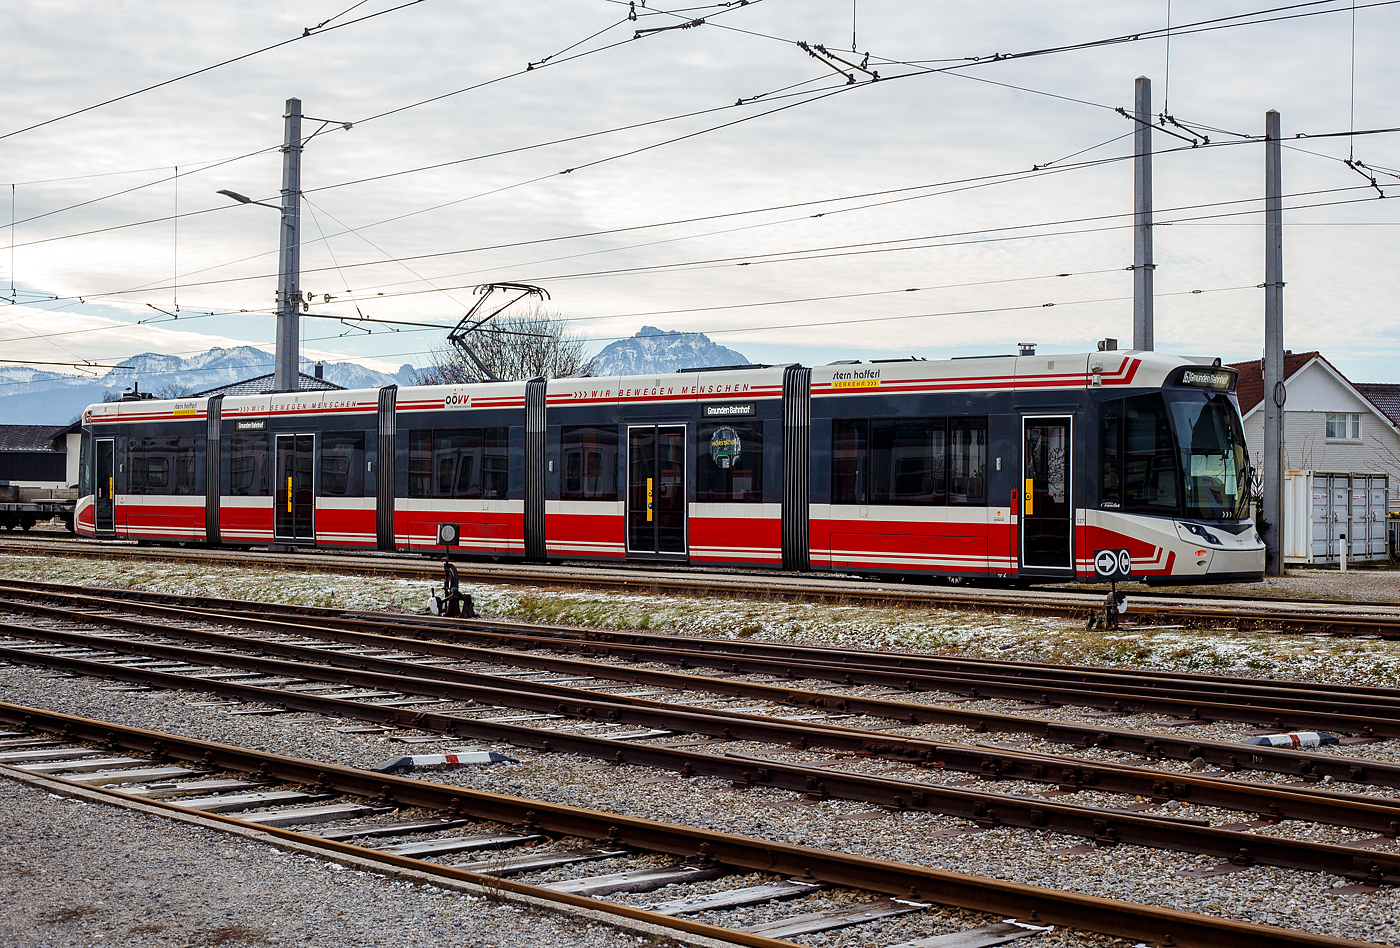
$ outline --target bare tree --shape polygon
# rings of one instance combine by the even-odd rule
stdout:
[[[138,393],[154,399],[169,400],[183,398],[193,393],[195,387],[175,382],[170,382],[144,393],[140,393],[139,380],[129,389],[123,390],[109,390],[103,393],[102,402],[114,402],[119,401],[127,394]]]
[[[587,374],[587,343],[560,314],[548,311],[537,305],[519,315],[498,317],[469,337],[468,342],[489,371],[499,379],[514,380],[541,377],[550,378]],[[444,342],[430,351],[435,364],[419,371],[419,385],[454,384],[479,381],[481,373],[474,363],[461,351]]]

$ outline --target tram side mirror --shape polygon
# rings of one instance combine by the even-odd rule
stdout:
[[[437,545],[444,546],[454,546],[458,545],[460,537],[460,527],[456,524],[439,524],[437,527]]]

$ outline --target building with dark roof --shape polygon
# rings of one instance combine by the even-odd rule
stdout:
[[[1284,453],[1286,470],[1344,473],[1388,473],[1390,510],[1400,509],[1400,385],[1354,385],[1318,351],[1296,353],[1284,352]],[[1264,383],[1262,360],[1234,364],[1240,371],[1236,390],[1253,463],[1262,469]],[[1390,412],[1381,405],[1390,404]]]
[[[66,436],[71,426],[36,425],[0,425],[0,485],[9,485],[31,488],[62,488],[68,484],[68,440]]]
[[[220,395],[231,396],[270,394],[278,391],[275,384],[275,374],[267,374],[198,392],[188,397],[211,397]],[[299,373],[299,391],[323,390],[345,390],[344,387],[330,382],[321,377],[322,368],[318,363],[315,376]]]
[[[1394,423],[1400,426],[1400,384],[1394,383],[1355,383],[1355,388],[1390,419]]]

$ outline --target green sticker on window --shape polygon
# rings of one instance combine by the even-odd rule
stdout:
[[[732,427],[719,427],[713,434],[710,445],[710,452],[713,460],[717,467],[726,470],[732,468],[741,454],[742,446],[739,434]]]

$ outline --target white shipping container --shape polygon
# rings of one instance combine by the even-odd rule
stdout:
[[[1387,517],[1389,496],[1388,474],[1372,472],[1350,472],[1286,471],[1285,475],[1283,548],[1285,564],[1339,565],[1344,542],[1349,564],[1385,561],[1388,556]]]

